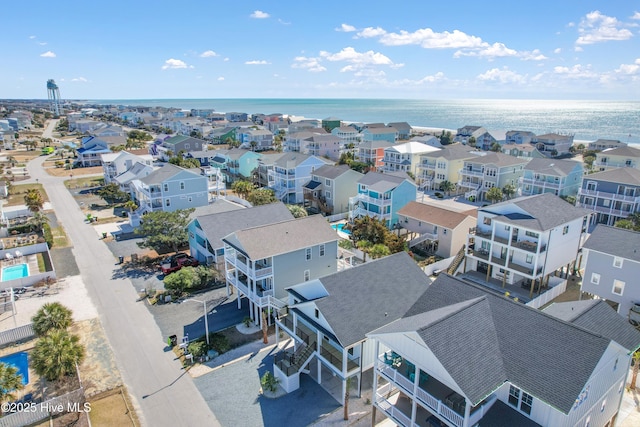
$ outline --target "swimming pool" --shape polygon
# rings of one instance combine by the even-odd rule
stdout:
[[[2,357],[0,357],[0,362],[8,364],[18,369],[18,373],[22,375],[22,384],[24,385],[28,384],[29,380],[28,365],[28,354],[25,352],[16,353]]]
[[[339,232],[346,233],[344,234],[350,235],[351,233],[352,232],[348,229],[344,229],[344,225],[345,227],[346,223],[339,223],[337,224],[333,224],[332,227],[335,230]]]
[[[29,276],[28,264],[23,263],[16,265],[2,268],[2,274],[1,281],[7,281],[27,277]]]

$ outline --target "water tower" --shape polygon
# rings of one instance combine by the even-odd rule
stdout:
[[[60,94],[59,89],[57,85],[53,79],[49,79],[47,82],[47,87],[48,97],[50,105],[50,111],[56,116],[60,116]]]

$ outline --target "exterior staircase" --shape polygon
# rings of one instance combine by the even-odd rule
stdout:
[[[314,341],[309,345],[302,343],[295,352],[282,351],[276,355],[274,361],[277,367],[288,377],[299,373],[301,369],[305,366],[315,351],[316,347],[316,342]]]
[[[465,246],[462,246],[461,248],[454,259],[449,266],[447,270],[447,273],[451,275],[455,275],[455,273],[458,269],[465,257]]]

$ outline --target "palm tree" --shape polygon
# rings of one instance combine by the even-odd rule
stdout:
[[[254,185],[248,181],[240,180],[241,181],[237,181],[232,184],[232,190],[242,197],[246,199],[246,198],[250,192],[254,189]]]
[[[512,184],[507,184],[502,188],[502,192],[507,199],[511,199],[512,196],[515,195],[516,191],[517,191],[516,187]]]
[[[444,192],[449,196],[452,190],[453,192],[456,188],[456,184],[453,183],[447,180],[440,182],[439,189]]]
[[[31,225],[33,230],[36,231],[41,231],[45,223],[49,223],[50,219],[43,213],[39,211],[34,213],[32,217],[27,221]]]
[[[12,392],[24,388],[22,375],[18,373],[18,369],[11,365],[0,362],[0,401],[11,400],[15,398]]]
[[[68,333],[65,329],[51,331],[47,334],[39,339],[31,355],[31,358],[34,370],[41,376],[50,381],[62,379],[65,376],[72,374],[76,371],[76,367],[83,359],[85,355],[85,350],[83,345],[79,341],[79,336]]]
[[[35,314],[32,319],[34,332],[35,332],[37,336],[45,336],[49,331],[56,330],[65,330],[72,324],[72,310],[57,302],[45,303]]]
[[[487,200],[491,201],[492,203],[496,203],[502,200],[504,196],[502,190],[498,187],[492,187],[487,191],[485,196]]]
[[[31,212],[38,212],[42,209],[44,204],[44,200],[41,193],[36,189],[29,189],[24,197],[25,204]]]
[[[287,207],[293,216],[295,218],[299,218],[308,216],[307,212],[303,207],[299,205],[295,205],[287,204]]]
[[[640,366],[640,350],[637,351],[633,353],[632,359],[634,363],[632,372],[632,376],[630,384],[630,389],[634,390],[636,387],[636,383],[639,370]]]

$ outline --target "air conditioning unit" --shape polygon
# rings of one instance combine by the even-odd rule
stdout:
[[[631,310],[637,313],[640,313],[640,302],[637,302],[632,304]]]

